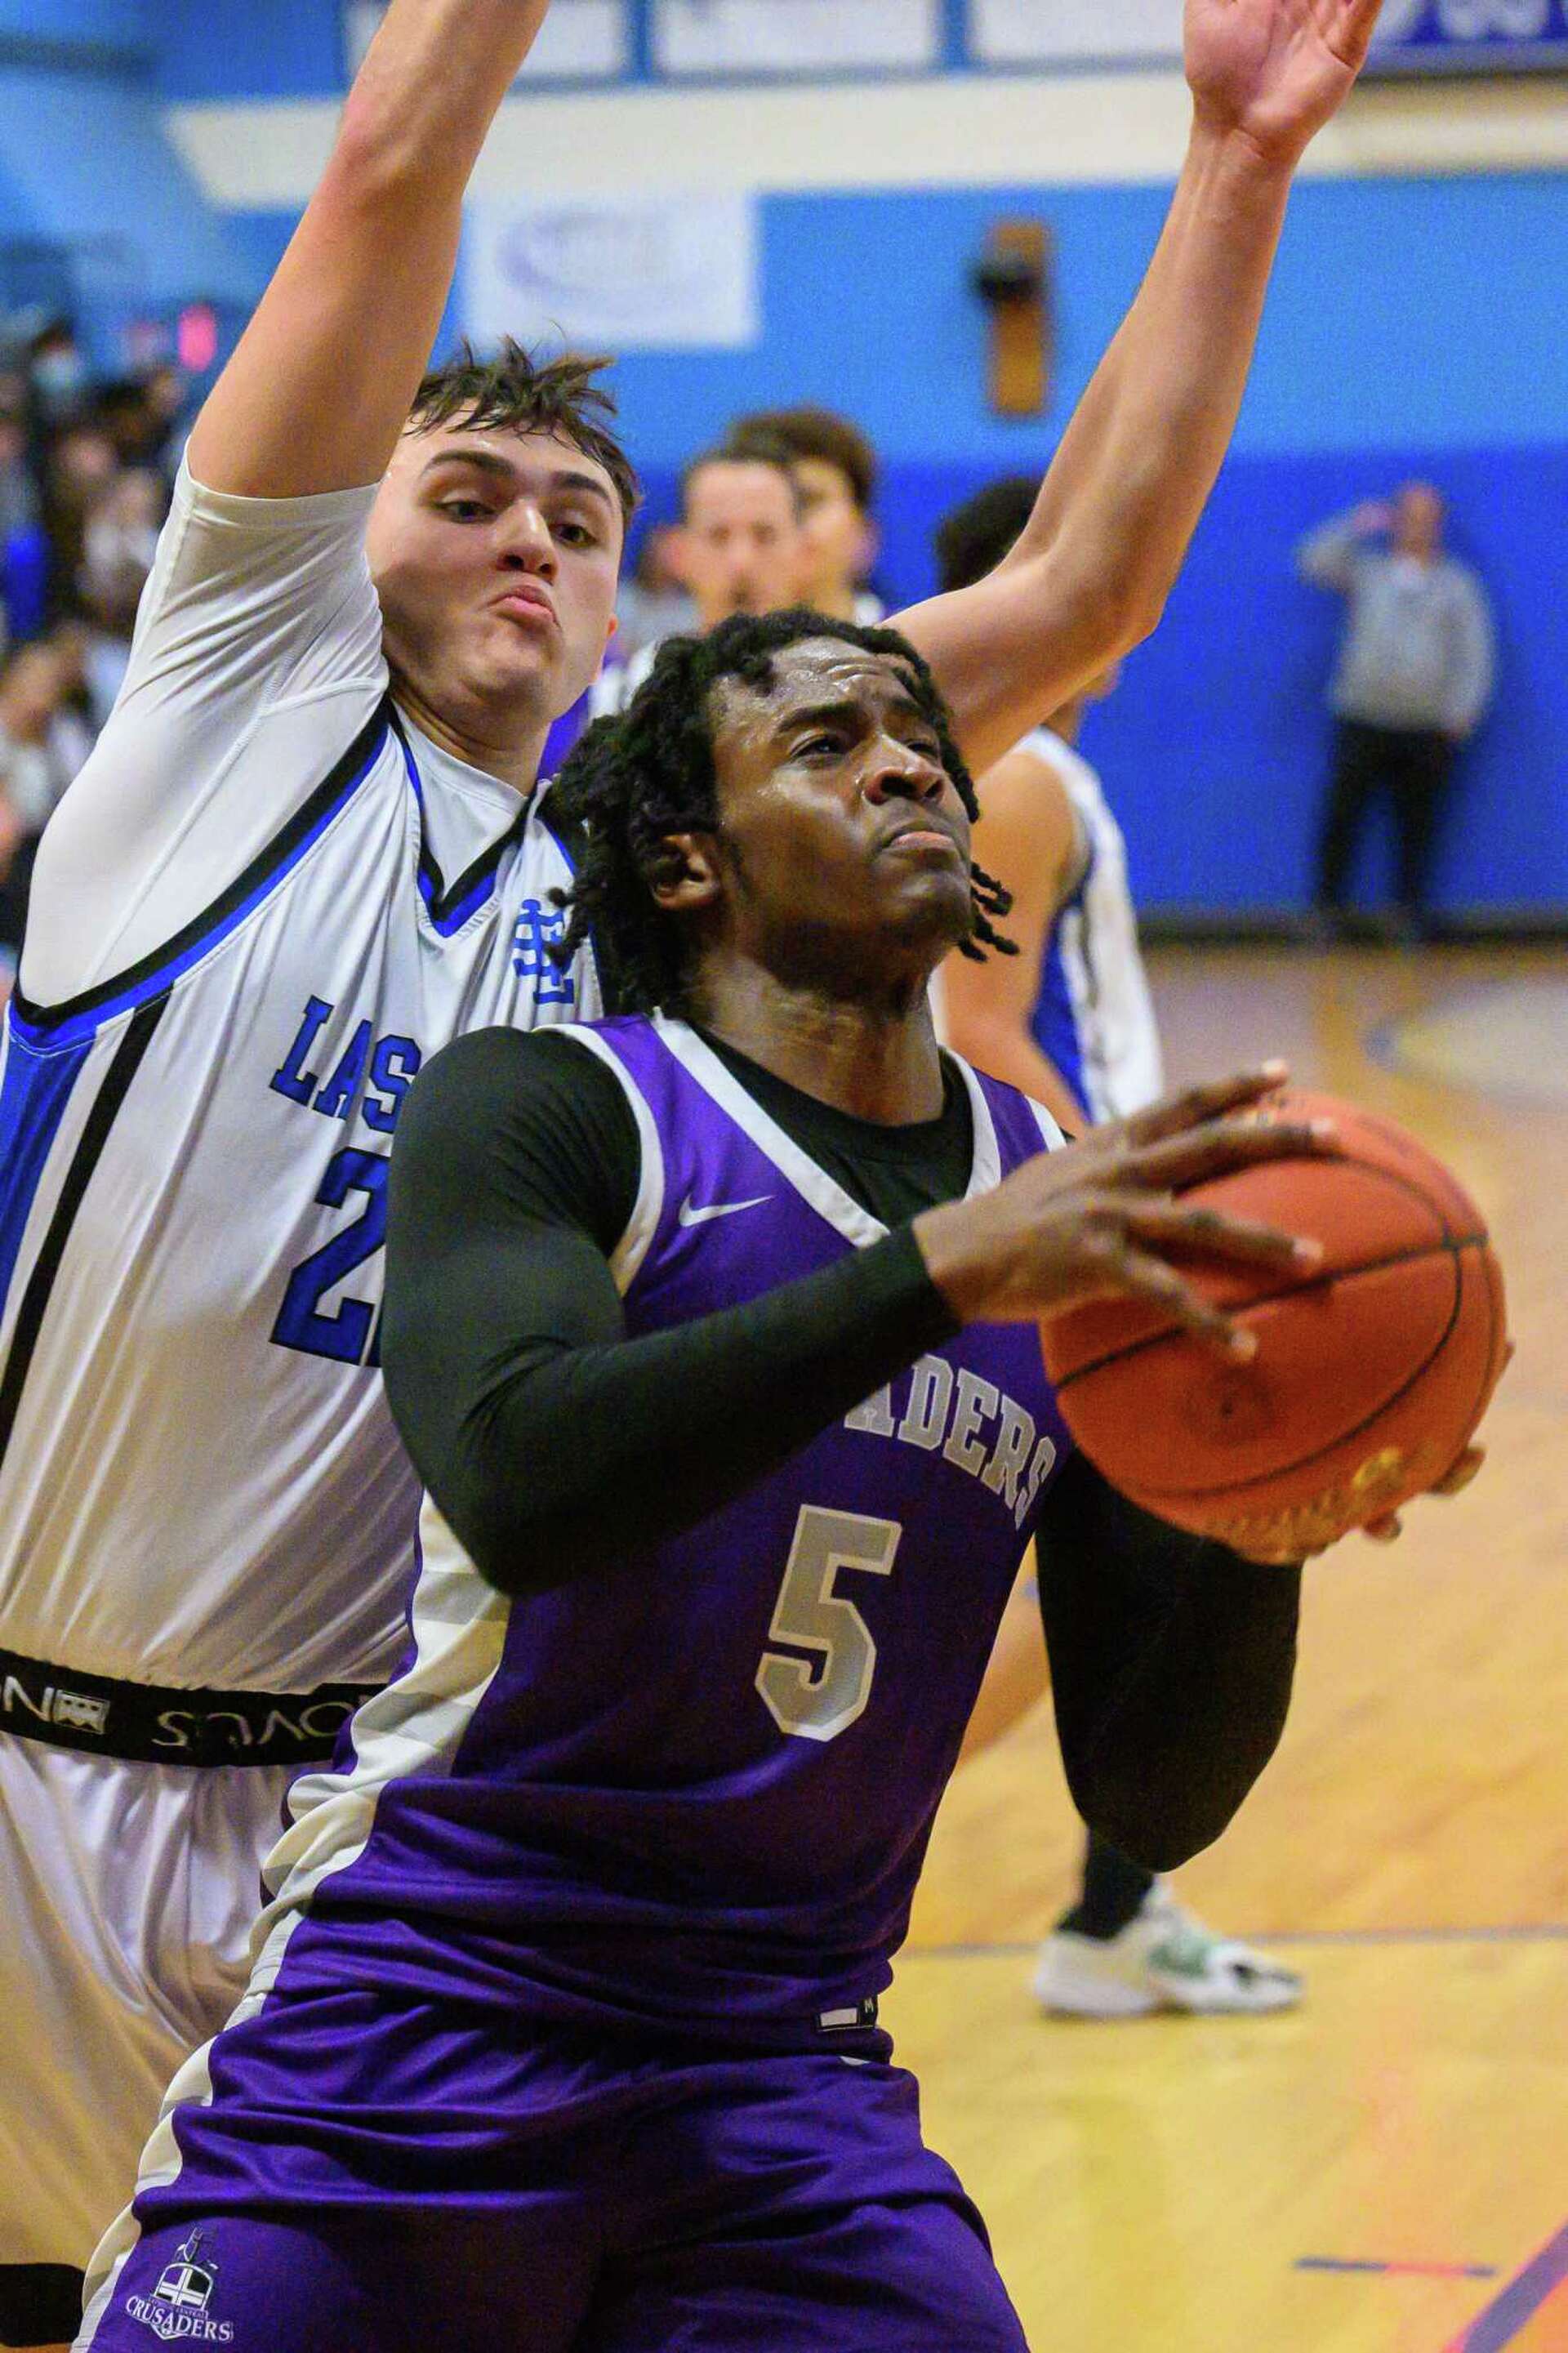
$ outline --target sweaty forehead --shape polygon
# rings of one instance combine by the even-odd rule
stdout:
[[[732,751],[771,765],[778,759],[781,736],[786,735],[794,712],[819,714],[826,707],[849,705],[876,715],[920,711],[909,669],[894,656],[876,653],[839,640],[812,638],[793,643],[771,656],[772,686],[752,685],[732,677],[720,681],[715,698],[715,753],[721,771]]]
[[[914,702],[912,676],[907,665],[892,654],[875,652],[840,640],[811,638],[793,643],[773,657],[773,687],[764,700],[776,716],[791,709],[842,697],[885,703]]]

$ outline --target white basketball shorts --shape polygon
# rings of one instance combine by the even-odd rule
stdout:
[[[129,2199],[166,2085],[189,2052],[219,2031],[246,1988],[249,1931],[260,1906],[259,1865],[279,1834],[283,1794],[298,1766],[188,1768],[90,1756],[0,1733],[0,2265],[58,2264],[84,2270],[102,2233]]]

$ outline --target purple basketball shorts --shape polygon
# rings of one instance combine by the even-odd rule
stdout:
[[[922,2144],[914,2078],[880,2060],[857,2064],[833,2050],[761,2057],[518,2025],[498,2035],[494,2010],[470,2027],[452,2005],[385,1991],[278,1992],[210,2046],[211,2097],[176,2109],[177,2177],[137,2196],[139,2234],[95,2297],[78,2346],[100,2353],[150,2353],[153,2343],[226,2346],[248,2353],[1020,2353],[1026,2343],[975,2213],[951,2168]]]

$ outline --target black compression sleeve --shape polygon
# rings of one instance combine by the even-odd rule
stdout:
[[[587,1050],[569,1039],[493,1030],[463,1039],[436,1056],[407,1099],[393,1160],[383,1351],[389,1400],[417,1471],[476,1564],[503,1591],[537,1591],[622,1559],[717,1511],[955,1327],[908,1229],[759,1299],[664,1333],[627,1340],[607,1260],[636,1201],[637,1134],[618,1083]]]
[[[1300,1570],[1258,1565],[1153,1518],[1117,1493],[1080,1455],[1066,1467],[1049,1492],[1038,1533],[1039,1592],[1050,1658],[1059,1740],[1074,1803],[1093,1830],[1151,1871],[1173,1868],[1220,1835],[1275,1750],[1283,1728],[1293,1678]]]

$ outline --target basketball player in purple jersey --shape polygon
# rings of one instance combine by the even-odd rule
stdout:
[[[387,1152],[412,1071],[462,1030],[599,1009],[591,954],[560,975],[547,958],[552,892],[568,874],[535,775],[550,723],[586,684],[606,637],[630,474],[579,371],[458,371],[410,412],[450,282],[468,172],[543,14],[542,0],[394,0],[350,98],[321,186],[194,433],[119,707],[44,841],[0,1101],[0,1874],[19,1891],[0,1955],[0,2338],[52,2344],[68,2330],[77,2270],[117,2199],[166,2072],[226,2015],[242,1981],[249,1888],[287,1776],[396,1660],[417,1499],[385,1411],[377,1359]],[[1016,554],[977,589],[910,616],[976,765],[993,757],[1156,619],[1233,426],[1295,160],[1355,79],[1376,0],[1186,0],[1194,133],[1166,228],[1134,309],[1090,386]]]
[[[1181,1204],[1171,1186],[1272,1155],[1332,1148],[1324,1128],[1249,1119],[1279,1069],[1203,1090],[1070,1146],[1027,1097],[938,1054],[926,984],[951,946],[994,946],[1004,900],[969,863],[973,793],[928,670],[900,638],[797,611],[668,643],[626,718],[594,729],[560,788],[586,833],[567,945],[589,923],[631,1016],[530,1037],[501,1029],[458,1042],[416,1086],[395,1168],[385,1350],[389,1395],[429,1492],[405,1670],[357,1715],[338,1770],[295,1786],[292,1826],[272,1855],[253,1987],[232,2024],[177,2077],[133,2207],[100,2252],[81,2348],[129,2353],[181,2311],[241,2353],[411,2353],[458,2342],[474,2353],[980,2353],[1024,2343],[974,2209],[921,2137],[915,2090],[876,2021],[931,1827],[1024,1545],[1037,1534],[1065,1763],[1080,1810],[1132,1852],[1170,1863],[1218,1834],[1276,1745],[1289,1694],[1300,1577],[1149,1522],[1072,1454],[1040,1364],[1038,1314],[1112,1293],[1151,1300],[1222,1350],[1247,1345],[1176,1270],[1195,1250],[1265,1266],[1310,1261],[1316,1247]]]

